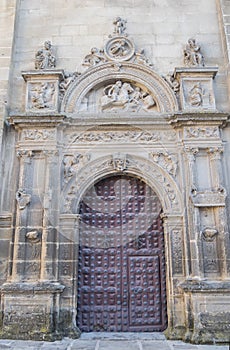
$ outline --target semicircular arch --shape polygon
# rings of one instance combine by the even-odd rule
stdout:
[[[70,114],[78,112],[80,110],[80,106],[84,98],[90,90],[94,89],[98,86],[104,85],[116,80],[124,80],[138,84],[148,90],[148,91],[153,97],[158,107],[160,113],[171,113],[178,110],[178,106],[175,94],[169,85],[165,80],[149,67],[135,63],[129,63],[125,62],[118,66],[117,64],[111,63],[105,63],[89,69],[76,79],[69,87],[66,92],[62,102],[62,111]]]
[[[128,155],[126,156],[127,162],[127,168],[122,171],[117,171],[113,165],[113,156],[107,156],[101,157],[89,163],[79,171],[75,178],[70,181],[65,192],[68,193],[69,188],[74,186],[76,195],[76,200],[74,201],[73,212],[78,214],[79,204],[84,194],[91,185],[105,177],[113,175],[124,174],[140,178],[153,189],[160,200],[164,213],[168,215],[182,215],[182,200],[181,193],[174,179],[162,168],[158,164],[138,156]],[[63,197],[65,197],[66,193],[63,193]]]

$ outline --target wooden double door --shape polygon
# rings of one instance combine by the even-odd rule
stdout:
[[[165,272],[164,243],[163,230],[161,216],[161,205],[158,198],[152,189],[143,181],[135,177],[124,175],[106,177],[89,188],[80,204],[80,232],[78,278],[78,299],[77,322],[81,331],[85,332],[96,331],[122,332],[129,331],[143,332],[150,331],[163,331],[167,325]]]

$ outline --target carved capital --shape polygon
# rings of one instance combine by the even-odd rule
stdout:
[[[207,149],[207,152],[210,156],[210,160],[217,160],[221,159],[221,156],[224,150],[224,148],[222,147],[211,147]]]

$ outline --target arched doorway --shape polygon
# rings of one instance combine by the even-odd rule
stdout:
[[[162,208],[159,200],[155,193],[144,181],[132,176],[124,175],[113,175],[105,178],[97,182],[87,190],[80,204],[80,230],[79,253],[78,282],[78,302],[77,323],[81,331],[161,331],[165,329],[167,324],[165,272],[164,241],[162,222],[160,215]]]

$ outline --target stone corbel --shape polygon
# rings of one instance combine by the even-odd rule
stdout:
[[[189,112],[197,112],[206,111],[215,112],[216,110],[215,98],[213,88],[213,80],[218,71],[218,67],[206,67],[201,66],[197,67],[187,67],[175,68],[174,76],[178,81],[181,87],[180,90],[180,98],[181,110]]]
[[[27,84],[26,97],[26,112],[39,113],[37,114],[46,113],[57,113],[59,110],[59,85],[60,81],[64,79],[64,70],[46,70],[44,71],[23,71],[22,75],[24,79]]]

